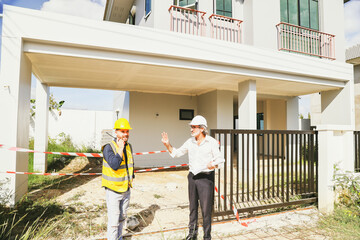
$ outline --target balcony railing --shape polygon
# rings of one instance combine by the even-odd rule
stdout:
[[[205,36],[205,21],[204,16],[207,12],[204,12],[188,8],[181,7],[172,5],[169,9],[170,15],[170,29],[171,31],[183,33],[195,35]]]
[[[205,16],[206,12],[196,10],[173,5],[169,7],[170,17],[170,30],[176,32],[195,35],[212,37],[213,38],[232,42],[241,43],[242,33],[241,25],[242,21],[237,19],[215,14],[213,14],[209,17],[210,25],[206,24],[204,16]],[[206,34],[209,29],[211,34]]]
[[[293,52],[299,53],[335,60],[335,36],[333,35],[321,32],[311,29],[287,23],[282,22],[275,26],[278,28],[278,49]]]
[[[211,37],[217,39],[228,41],[232,42],[241,43],[241,25],[242,21],[240,20],[224,16],[215,14],[212,14],[209,18],[211,25]]]

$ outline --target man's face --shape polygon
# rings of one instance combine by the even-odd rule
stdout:
[[[198,136],[201,132],[201,129],[199,125],[191,125],[191,136],[194,137]]]
[[[117,129],[115,132],[118,139],[122,139],[125,142],[127,142],[129,137],[129,130],[127,129]]]

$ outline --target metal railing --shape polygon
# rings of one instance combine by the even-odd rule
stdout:
[[[217,216],[231,214],[233,205],[235,205],[239,213],[252,213],[259,210],[277,208],[292,205],[317,202],[317,184],[318,166],[317,162],[318,156],[317,152],[318,140],[317,131],[288,131],[256,130],[228,130],[216,129],[211,131],[211,135],[220,142],[225,161],[224,167],[216,170],[215,186],[216,184],[219,194],[215,194],[215,199],[214,214]],[[234,149],[236,144],[238,150]],[[225,198],[220,198],[222,194]]]
[[[209,18],[211,25],[211,37],[217,39],[233,42],[240,43],[242,42],[241,38],[242,32],[241,25],[242,21],[240,20],[224,16],[215,14],[212,14]]]
[[[205,21],[204,16],[207,12],[204,12],[188,8],[181,7],[173,5],[171,5],[169,9],[170,15],[170,30],[176,32],[190,34],[194,35],[205,36]]]
[[[299,26],[287,23],[282,22],[276,25],[278,32],[278,49],[283,50],[315,56],[328,59],[335,60],[335,35],[330,34]]]
[[[355,172],[360,172],[360,131],[354,131],[354,135],[355,141],[354,140],[355,145],[354,150],[355,148]]]

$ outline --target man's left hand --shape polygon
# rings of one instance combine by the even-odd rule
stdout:
[[[212,162],[210,162],[207,164],[207,168],[210,170],[215,169],[215,166],[213,166]]]

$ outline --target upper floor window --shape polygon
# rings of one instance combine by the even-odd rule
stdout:
[[[151,0],[145,0],[145,16],[149,16],[148,15],[151,11]]]
[[[196,4],[197,0],[174,0],[174,5],[182,7],[190,8],[194,9],[196,8]]]
[[[281,21],[284,22],[317,30],[319,30],[319,17],[318,4],[318,0],[280,0]]]
[[[229,17],[232,17],[232,0],[216,0],[216,14]]]

